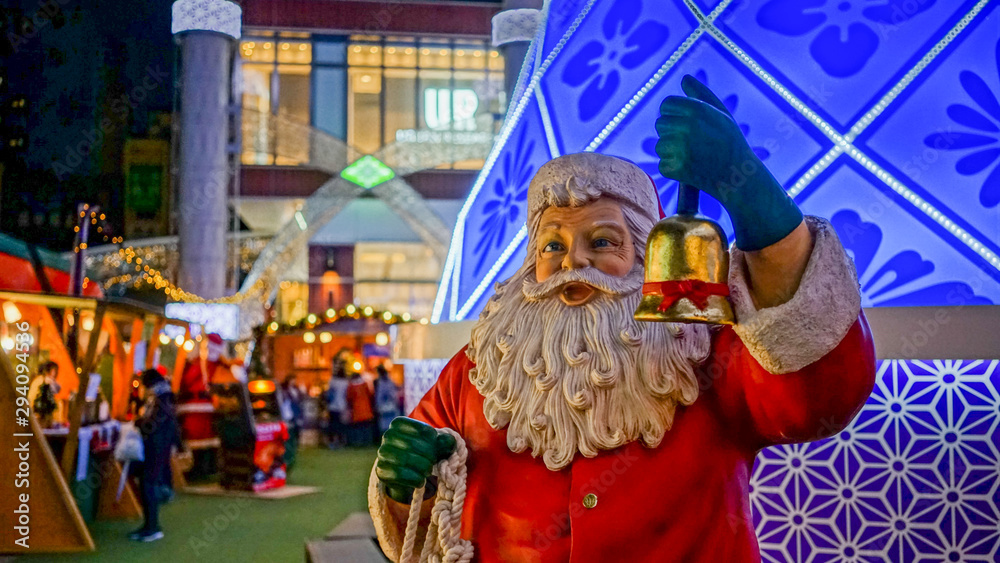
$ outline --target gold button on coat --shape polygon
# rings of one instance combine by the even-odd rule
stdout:
[[[586,495],[583,499],[583,504],[585,508],[590,509],[594,508],[597,505],[598,499],[596,495],[592,493]]]

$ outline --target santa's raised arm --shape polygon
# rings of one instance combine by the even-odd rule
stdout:
[[[659,214],[658,197],[648,177],[634,164],[609,156],[583,152],[559,157],[542,166],[530,184],[528,196],[528,251],[523,267],[498,287],[473,330],[469,345],[455,356],[409,418],[397,418],[385,435],[369,485],[369,504],[384,552],[397,561],[413,490],[426,482],[434,464],[454,451],[455,439],[438,428],[452,428],[465,441],[469,459],[460,538],[471,541],[478,561],[646,561],[727,562],[760,560],[750,509],[748,482],[756,453],[767,445],[815,440],[835,434],[852,420],[872,389],[875,369],[873,344],[863,315],[855,270],[828,221],[804,215],[750,149],[729,113],[709,90],[689,76],[681,83],[686,96],[665,99],[657,125],[661,173],[708,192],[728,210],[736,233],[728,284],[737,323],[731,327],[636,322],[632,316],[642,296],[645,241]],[[430,485],[420,516],[426,524],[435,488]]]

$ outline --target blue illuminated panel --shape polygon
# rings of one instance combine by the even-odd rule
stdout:
[[[543,48],[526,68],[520,98],[512,100],[506,126],[458,224],[433,320],[475,318],[497,282],[514,271],[524,256],[523,176],[552,156],[587,149],[628,158],[643,167],[656,181],[665,209],[673,209],[677,186],[656,173],[653,122],[663,96],[680,93],[680,77],[688,72],[706,81],[730,108],[757,153],[807,212],[831,218],[858,266],[866,306],[902,305],[983,304],[1000,302],[1000,45],[996,1],[892,0],[666,0],[552,1],[539,36]],[[731,230],[718,203],[703,195],[702,212]]]

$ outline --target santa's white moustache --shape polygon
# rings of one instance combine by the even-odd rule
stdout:
[[[642,265],[638,265],[624,277],[610,276],[593,268],[559,271],[541,283],[535,281],[534,267],[526,266],[499,287],[473,331],[467,354],[476,365],[469,378],[484,397],[484,416],[495,429],[507,428],[507,444],[514,453],[530,449],[533,456],[541,456],[547,467],[556,470],[569,464],[577,452],[588,457],[639,439],[649,447],[657,446],[672,423],[677,404],[690,405],[698,396],[694,367],[708,355],[710,340],[707,326],[637,322],[632,315],[641,297]],[[586,305],[568,306],[558,298],[561,287],[570,282],[587,283],[599,291]]]
[[[553,273],[544,282],[536,282],[534,277],[525,277],[522,290],[525,298],[531,302],[538,302],[552,296],[569,283],[585,283],[609,296],[620,297],[636,293],[641,290],[644,279],[643,267],[641,264],[636,266],[624,277],[612,276],[592,267],[587,267],[569,270],[560,270]]]

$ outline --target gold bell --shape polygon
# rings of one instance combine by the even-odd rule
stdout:
[[[734,325],[734,315],[728,299],[729,291],[726,281],[728,277],[729,259],[725,236],[720,226],[712,221],[695,217],[698,205],[698,188],[682,184],[678,195],[678,214],[664,219],[657,223],[649,234],[646,251],[643,297],[634,315],[637,321],[699,323]]]

